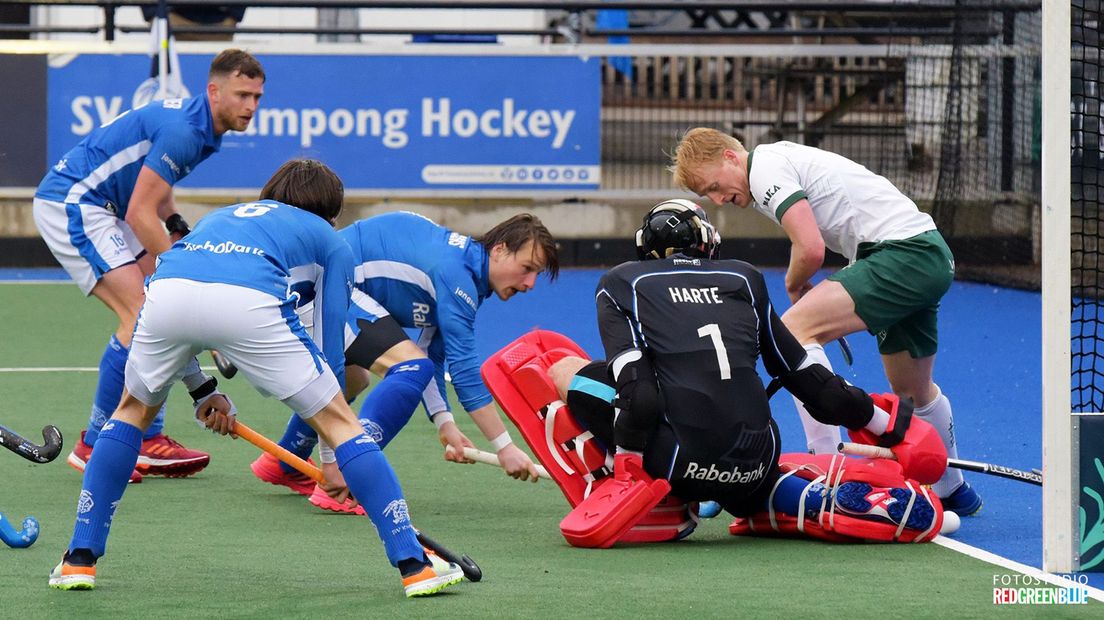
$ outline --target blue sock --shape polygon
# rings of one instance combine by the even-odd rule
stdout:
[[[406,501],[403,495],[396,475],[377,444],[365,434],[345,442],[335,449],[336,460],[350,490],[366,511],[384,545],[386,554],[392,565],[397,567],[400,561],[408,559],[424,560],[425,556],[410,520]]]
[[[69,551],[78,548],[89,548],[96,558],[104,554],[111,521],[137,461],[142,438],[142,431],[134,425],[112,419],[101,431],[97,445],[87,465],[78,502],[76,521]]]
[[[822,494],[825,490],[824,484],[816,483],[794,476],[789,476],[780,482],[774,494],[773,504],[776,511],[796,517],[799,513],[800,500],[802,495],[806,495],[805,506],[807,517],[814,517],[820,513]],[[768,509],[765,505],[763,510]]]
[[[358,417],[367,434],[377,441],[381,449],[385,448],[409,420],[420,402],[424,390],[433,377],[434,369],[433,363],[426,357],[400,363],[393,366],[367,396],[360,410]]]
[[[124,374],[125,366],[129,353],[129,349],[121,344],[115,335],[112,335],[101,357],[97,387],[95,392],[87,429],[84,439],[86,444],[93,446],[98,437],[100,430],[114,412],[120,401],[124,386]]]
[[[317,432],[312,428],[297,414],[292,414],[286,428],[285,433],[278,444],[303,459],[309,458],[318,442]],[[280,465],[286,474],[297,470],[281,461]]]

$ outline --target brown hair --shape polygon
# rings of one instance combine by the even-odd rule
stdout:
[[[713,163],[720,162],[726,149],[741,152],[747,150],[739,140],[727,134],[711,128],[699,127],[687,131],[680,139],[671,156],[671,163],[667,169],[672,173],[674,182],[678,187],[692,191],[698,180],[697,175],[702,166]]]
[[[515,253],[527,242],[532,240],[535,247],[540,247],[543,251],[546,261],[545,271],[554,281],[558,275],[559,268],[558,257],[558,247],[552,235],[536,216],[528,213],[523,213],[514,216],[500,223],[489,230],[483,236],[476,239],[488,252],[494,247],[502,243],[509,252]]]
[[[311,159],[293,159],[282,165],[267,182],[260,193],[260,199],[272,199],[313,213],[333,224],[342,210],[344,194],[342,181],[330,168],[320,161]]]
[[[249,78],[260,78],[263,82],[266,76],[260,63],[253,55],[243,50],[231,48],[223,51],[215,57],[210,66],[208,79],[210,80],[216,77],[228,77],[238,73]]]

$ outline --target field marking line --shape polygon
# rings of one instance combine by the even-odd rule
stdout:
[[[0,373],[47,373],[70,372],[99,372],[99,367],[0,367]],[[206,373],[218,370],[213,366],[200,366]]]
[[[1089,597],[1100,602],[1104,602],[1104,590],[1072,581],[1034,567],[1011,560],[990,552],[944,536],[938,536],[932,541],[938,545],[963,554],[978,560],[1033,577],[1043,582],[1060,587],[1070,587],[1074,586],[1084,589]],[[99,367],[0,367],[0,373],[8,373],[27,372],[31,373],[54,372],[98,372]],[[212,366],[201,367],[205,372],[217,370]]]
[[[1024,574],[1053,585],[1066,588],[1073,587],[1083,589],[1087,592],[1087,596],[1100,602],[1104,602],[1104,590],[1076,582],[1025,564],[1020,563],[987,551],[944,536],[937,536],[932,542],[943,547],[982,561],[1016,572]]]

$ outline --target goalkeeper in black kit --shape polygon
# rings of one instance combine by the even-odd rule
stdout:
[[[732,533],[809,535],[832,540],[924,541],[938,534],[944,515],[939,499],[921,485],[938,479],[946,465],[946,453],[933,427],[911,416],[911,404],[892,395],[869,395],[822,366],[806,359],[806,352],[774,313],[762,274],[746,261],[717,259],[720,237],[701,208],[687,200],[668,200],[651,208],[635,238],[641,260],[622,264],[602,276],[596,295],[599,328],[607,359],[593,362],[570,356],[555,363],[548,372],[574,417],[615,453],[614,477],[630,483],[635,478],[667,480],[672,494],[689,501],[715,500],[737,519]],[[755,369],[760,356],[768,373],[799,399],[820,422],[847,427],[856,441],[892,447],[899,460],[846,458],[841,455],[783,454],[765,389]]]

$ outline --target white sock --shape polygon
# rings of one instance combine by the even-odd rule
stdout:
[[[813,454],[833,454],[838,452],[838,446],[841,440],[840,427],[827,425],[815,420],[796,396],[794,402],[803,427],[809,451]],[[804,368],[814,363],[818,363],[832,371],[831,365],[822,346],[814,343],[805,346],[807,357],[800,368]]]
[[[865,427],[865,429],[876,435],[883,435],[887,430],[891,417],[889,413],[874,405],[872,418]]]
[[[934,400],[923,407],[914,410],[914,415],[918,416],[933,426],[939,434],[946,448],[949,458],[957,458],[958,454],[954,433],[954,424],[951,404],[936,384],[937,396]],[[932,487],[937,496],[944,498],[948,496],[958,488],[964,481],[963,476],[960,470],[948,467],[945,473]]]

